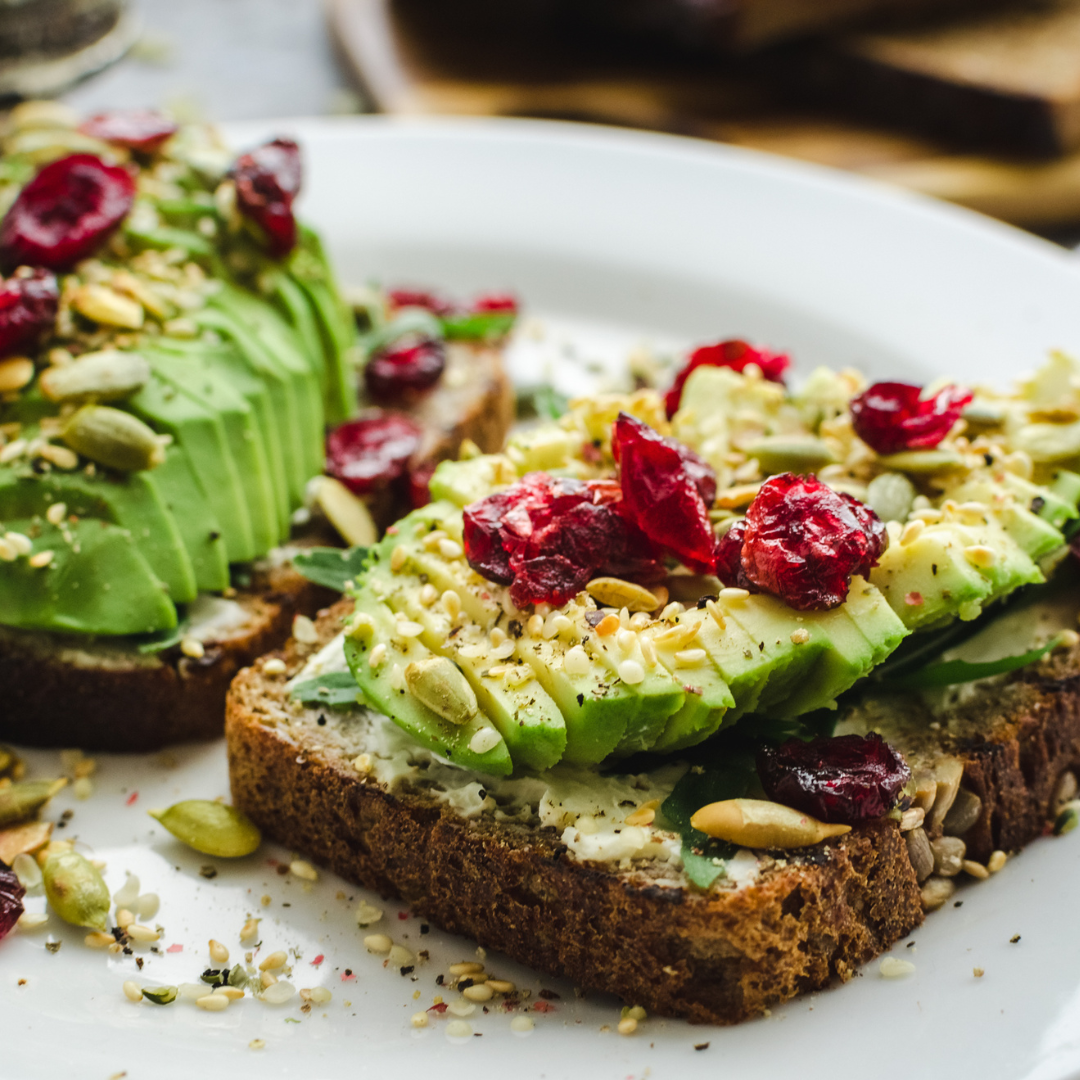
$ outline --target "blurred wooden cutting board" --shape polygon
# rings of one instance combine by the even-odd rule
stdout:
[[[467,18],[458,4],[442,0],[330,0],[329,15],[334,41],[378,110],[390,114],[447,114],[558,117],[696,135],[838,167],[936,196],[1026,227],[1051,229],[1080,221],[1080,152],[1045,164],[952,153],[932,141],[779,104],[760,83],[737,73],[738,65],[714,58],[666,57],[631,43],[600,41],[594,36],[539,29],[530,19],[526,0],[499,6],[499,18]]]

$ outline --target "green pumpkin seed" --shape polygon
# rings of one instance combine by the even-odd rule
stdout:
[[[868,485],[866,502],[882,521],[906,521],[917,493],[915,488],[909,479],[901,473],[889,472],[874,478]]]
[[[0,789],[0,829],[32,819],[44,805],[68,782],[62,778],[54,781],[27,781],[17,782]]]
[[[211,800],[186,800],[162,811],[149,811],[151,815],[179,840],[196,851],[210,856],[230,858],[246,856],[255,851],[261,843],[261,833],[252,821],[238,809]]]
[[[226,985],[243,989],[248,983],[250,978],[242,965],[238,963],[229,969],[226,981]]]
[[[122,400],[132,396],[150,380],[151,371],[148,362],[136,353],[107,350],[85,354],[70,364],[46,369],[39,378],[39,384],[45,396],[54,402],[97,402]]]
[[[940,473],[965,468],[965,463],[961,455],[953,451],[932,449],[907,451],[882,456],[878,459],[881,466],[888,470],[919,475]]]
[[[743,448],[744,453],[758,461],[763,472],[770,475],[787,472],[803,474],[816,472],[827,465],[835,463],[838,459],[834,452],[821,440],[813,438],[802,438],[787,436],[773,436],[763,438]]]
[[[131,414],[112,407],[88,404],[83,406],[67,421],[61,436],[69,447],[98,464],[124,472],[152,469],[164,461],[164,448],[151,428]]]
[[[404,672],[405,681],[410,693],[439,716],[457,725],[466,724],[478,711],[478,703],[474,692],[458,667],[448,658],[439,656],[409,663]]]
[[[175,985],[149,988],[143,986],[142,990],[143,996],[153,1003],[160,1005],[166,1005],[172,1003],[176,998],[178,994],[178,989]]]
[[[1064,835],[1076,829],[1080,821],[1080,813],[1075,805],[1069,805],[1059,813],[1055,821],[1053,830],[1055,835]]]
[[[72,925],[103,931],[107,930],[111,898],[107,887],[99,872],[85,857],[72,849],[51,855],[42,867],[46,894],[49,903],[59,916]]]

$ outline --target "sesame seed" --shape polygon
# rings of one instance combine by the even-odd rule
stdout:
[[[485,983],[483,984],[475,984],[465,988],[462,992],[464,997],[471,1001],[479,1003],[490,1001],[494,995],[494,990]]]
[[[125,908],[121,908],[117,910],[115,918],[117,926],[125,930],[135,922],[135,916],[131,911]]]
[[[389,680],[392,689],[400,691],[405,690],[405,678],[400,664],[396,663],[392,667]]]
[[[375,954],[387,954],[393,946],[392,938],[384,934],[374,934],[365,936],[363,940],[363,944],[368,951]]]
[[[265,674],[273,676],[285,674],[286,670],[286,664],[281,658],[271,658],[263,663],[262,669]]]
[[[489,978],[486,983],[495,993],[506,995],[514,993],[516,989],[515,984],[509,981]]]
[[[512,1031],[519,1034],[531,1032],[535,1026],[533,1019],[527,1015],[519,1015],[512,1018],[510,1026]]]
[[[498,660],[503,660],[507,659],[513,655],[515,650],[515,644],[513,640],[505,640],[491,651],[492,658]]]
[[[466,1021],[458,1019],[448,1023],[446,1029],[446,1033],[448,1037],[457,1038],[464,1038],[472,1035],[472,1028]]]
[[[366,927],[383,919],[383,911],[367,902],[362,899],[359,903],[355,913],[355,919],[359,927]]]
[[[926,522],[920,518],[916,518],[905,525],[901,534],[900,541],[901,546],[907,546],[916,540],[926,528]]]
[[[25,932],[33,932],[42,928],[48,923],[48,913],[37,913],[25,912],[17,919],[17,925],[20,931]],[[107,935],[111,939],[111,935]]]
[[[489,636],[490,642],[493,647],[497,647],[502,644],[507,640],[507,635],[502,629],[495,627],[490,632]]]
[[[305,860],[297,859],[291,862],[289,866],[290,872],[295,876],[304,880],[310,881],[314,881],[318,880],[318,873],[315,867],[310,863]]]
[[[133,923],[126,928],[127,935],[134,941],[142,943],[149,943],[159,941],[161,936],[159,931],[138,923]]]
[[[213,993],[225,997],[230,1001],[235,1001],[244,997],[244,992],[241,988],[233,986],[222,986],[214,988]]]
[[[66,504],[62,502],[58,502],[49,506],[45,515],[48,522],[54,526],[58,526],[66,516],[67,510]]]
[[[255,938],[258,932],[258,925],[261,920],[254,918],[249,918],[242,927],[239,935],[241,942],[249,941]]]
[[[741,588],[728,587],[722,589],[719,594],[720,599],[727,601],[739,601],[747,599],[750,595],[749,591]]]
[[[15,550],[17,555],[24,556],[29,555],[32,551],[32,542],[26,535],[18,532],[9,531],[4,534],[4,538]]]
[[[891,956],[886,956],[880,962],[879,969],[880,975],[884,978],[902,978],[914,973],[916,969],[914,963]]]
[[[655,646],[652,640],[647,637],[641,637],[640,642],[642,657],[646,667],[654,667],[657,662],[657,655]]]
[[[428,550],[433,550],[438,546],[439,542],[447,537],[446,531],[437,528],[425,536],[422,542],[423,546]]]
[[[675,655],[676,666],[691,666],[698,665],[706,659],[706,650],[699,648],[676,651]]]
[[[639,631],[646,628],[652,621],[650,615],[644,612],[638,612],[631,616],[630,623],[630,630]]]
[[[372,768],[372,759],[370,754],[366,753],[362,753],[352,760],[352,765],[360,774],[366,774],[370,772]]]
[[[208,1011],[223,1011],[228,1007],[230,1000],[227,996],[211,993],[195,1000],[195,1005],[201,1009]]]
[[[714,600],[710,599],[706,601],[706,610],[715,623],[722,631],[726,626],[725,618],[718,605]]]
[[[625,683],[632,685],[640,684],[644,680],[645,674],[644,669],[641,664],[634,660],[628,659],[621,662],[618,666],[618,674],[620,679]]]
[[[541,636],[544,628],[544,620],[540,615],[535,614],[530,616],[527,622],[526,629],[530,637],[536,638]]]
[[[428,1026],[429,1022],[429,1018],[426,1011],[421,1011],[414,1014],[411,1019],[411,1025],[415,1028],[424,1028]]]
[[[458,962],[449,966],[448,972],[451,976],[456,977],[479,974],[484,971],[484,965],[479,962]]]
[[[996,552],[988,546],[984,545],[970,545],[964,549],[965,556],[972,565],[982,568],[989,568],[995,565],[997,558]]]
[[[319,636],[314,623],[307,615],[295,615],[292,626],[292,635],[297,642],[310,645],[318,643]]]
[[[112,934],[100,931],[96,931],[87,934],[83,943],[92,948],[105,948],[114,943],[115,940]]]
[[[430,583],[426,583],[420,590],[419,598],[421,603],[425,606],[431,606],[438,599],[439,593],[435,586]]]
[[[249,1049],[258,1050],[265,1048],[265,1040],[259,1038],[255,1038],[250,1041],[248,1045]]]
[[[798,628],[790,634],[790,639],[792,643],[798,645],[807,643],[810,639],[810,632],[805,628]]]
[[[79,460],[77,453],[68,447],[50,443],[45,443],[37,449],[38,456],[44,459],[57,468],[66,471],[74,470],[78,466]]]
[[[209,955],[212,962],[219,964],[226,964],[229,958],[229,952],[226,946],[220,942],[214,939],[210,939],[209,944]]]
[[[400,945],[396,944],[391,947],[388,956],[390,966],[397,968],[408,966],[414,963],[415,959],[414,955],[406,948]]]
[[[122,989],[124,994],[128,1000],[136,1003],[142,1000],[143,995],[140,987],[132,980],[128,980],[123,983]]]
[[[0,451],[0,464],[7,464],[21,456],[26,451],[28,444],[26,439],[19,438],[4,446]]]
[[[469,750],[479,755],[485,754],[499,744],[502,740],[502,736],[492,727],[484,727],[477,731],[472,737],[469,743]]]
[[[267,989],[271,986],[275,985],[278,981],[277,976],[268,971],[262,971],[259,976],[261,989]]]
[[[626,629],[620,629],[616,635],[616,643],[621,651],[628,653],[633,651],[637,643],[637,636],[632,630]]]
[[[309,992],[310,1000],[316,1004],[326,1004],[332,1000],[332,993],[327,987],[313,987]]]
[[[619,614],[620,625],[624,630],[629,628],[630,615],[629,610],[626,606],[620,609]]]
[[[12,562],[19,556],[14,546],[9,543],[6,539],[0,536],[0,561]]]
[[[399,636],[406,638],[418,638],[423,631],[423,626],[408,619],[402,619],[397,623],[396,632]]]
[[[678,602],[670,602],[663,610],[660,614],[660,619],[663,621],[676,617],[685,611],[684,606]]]
[[[627,815],[625,819],[625,824],[634,827],[640,827],[652,824],[655,819],[656,809],[654,805],[645,804]]]
[[[583,647],[575,645],[566,652],[564,660],[564,668],[568,675],[575,676],[584,676],[590,671],[591,662]]]
[[[987,868],[990,873],[998,873],[1005,865],[1007,860],[1007,856],[1005,852],[1001,850],[995,850],[991,855],[988,861]]]
[[[625,1036],[633,1035],[637,1031],[638,1025],[638,1020],[628,1016],[620,1020],[617,1029],[619,1034]]]
[[[197,659],[202,658],[205,654],[205,649],[202,643],[196,639],[191,637],[186,637],[181,640],[180,647],[181,651],[186,657]]]
[[[449,539],[439,540],[438,549],[443,558],[450,560],[459,559],[463,554],[463,550],[460,544],[453,540]]]
[[[353,639],[364,639],[371,636],[375,630],[374,620],[367,613],[358,612],[353,615],[346,629],[347,636]]]
[[[981,880],[985,880],[989,876],[990,872],[987,867],[973,860],[964,859],[961,863],[961,867],[966,873],[975,878]]]
[[[371,670],[375,670],[382,664],[385,659],[387,651],[387,646],[383,643],[379,643],[371,651],[368,662]]]
[[[271,971],[283,967],[287,961],[288,957],[285,951],[279,950],[273,952],[264,958],[259,966],[260,971]]]
[[[573,629],[573,623],[565,614],[555,614],[551,621],[551,625],[556,634],[567,633]]]
[[[407,561],[407,553],[404,547],[398,545],[393,550],[390,561],[390,566],[392,571],[396,572],[400,571]]]

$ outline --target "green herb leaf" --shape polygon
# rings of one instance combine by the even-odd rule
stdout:
[[[331,707],[356,705],[360,691],[355,680],[350,672],[332,672],[295,684],[290,691],[292,697],[305,704]]]
[[[690,826],[690,819],[698,809],[713,802],[744,797],[756,787],[757,775],[753,758],[748,754],[737,754],[723,765],[697,772],[688,772],[677,784],[660,809],[682,836],[682,856],[686,875],[698,888],[707,889],[725,872],[724,863],[738,851],[737,845],[713,839]]]
[[[355,547],[349,549],[327,548],[311,548],[293,556],[293,565],[298,572],[309,580],[315,583],[344,593],[347,585],[362,571],[369,549],[361,547]]]
[[[189,626],[188,620],[180,619],[176,627],[172,629],[139,636],[135,645],[136,650],[143,655],[151,655],[161,652],[178,645],[188,632]]]
[[[502,311],[453,314],[440,319],[443,332],[449,340],[487,341],[497,340],[509,334],[515,323],[517,316],[515,312]]]
[[[365,355],[369,357],[409,334],[440,341],[447,335],[442,320],[426,310],[418,308],[406,308],[389,322],[378,327],[362,337],[361,342]]]
[[[555,421],[568,411],[569,399],[549,384],[540,384],[534,387],[523,389],[517,396],[516,411],[519,418],[537,417]]]
[[[1058,644],[1056,638],[1045,645],[1016,656],[1006,657],[993,661],[979,663],[957,660],[932,664],[905,678],[887,681],[880,684],[889,689],[904,690],[925,690],[966,683],[1018,670],[1042,658]]]

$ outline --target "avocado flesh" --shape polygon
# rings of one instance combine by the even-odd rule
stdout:
[[[155,373],[182,395],[201,405],[220,420],[241,481],[241,488],[248,510],[256,556],[274,547],[282,536],[279,524],[264,437],[258,427],[254,411],[219,368],[204,358],[182,358],[164,354],[150,353],[147,357]]]
[[[225,377],[250,405],[254,413],[269,468],[269,477],[273,487],[279,534],[284,535],[288,532],[293,505],[291,501],[281,440],[277,436],[280,426],[264,382],[252,372],[239,350],[228,343],[217,346],[207,346],[203,343],[163,341],[155,348],[160,351],[175,355],[185,360],[195,358],[197,362],[210,364]]]
[[[409,663],[430,659],[433,654],[418,639],[396,636],[396,619],[389,607],[377,599],[369,589],[361,589],[356,598],[356,612],[368,615],[374,621],[374,633],[367,638],[345,636],[345,655],[351,671],[366,699],[397,724],[421,745],[462,767],[493,775],[510,775],[513,765],[506,744],[502,738],[488,751],[479,754],[470,748],[471,741],[484,730],[493,728],[492,722],[481,712],[460,727],[445,720],[403,689],[403,681],[395,688],[395,666],[401,674]],[[370,653],[376,642],[385,645],[385,658],[374,669],[370,663]]]
[[[506,466],[512,471],[514,466],[502,455],[481,455],[475,458],[459,461],[446,460],[438,464],[429,482],[429,490],[433,501],[443,500],[462,508],[489,495],[497,486]]]
[[[222,419],[155,373],[150,381],[127,403],[135,414],[173,437],[174,442],[186,452],[198,480],[219,523],[229,562],[248,562],[257,556],[251,521],[237,466],[232,456]]]
[[[90,517],[65,523],[62,530],[32,518],[6,520],[6,528],[32,537],[33,552],[53,551],[52,564],[47,568],[34,568],[23,558],[4,565],[0,578],[0,608],[5,625],[17,628],[108,635],[140,634],[171,629],[177,625],[177,610],[126,528]],[[42,530],[35,538],[36,526]]]

